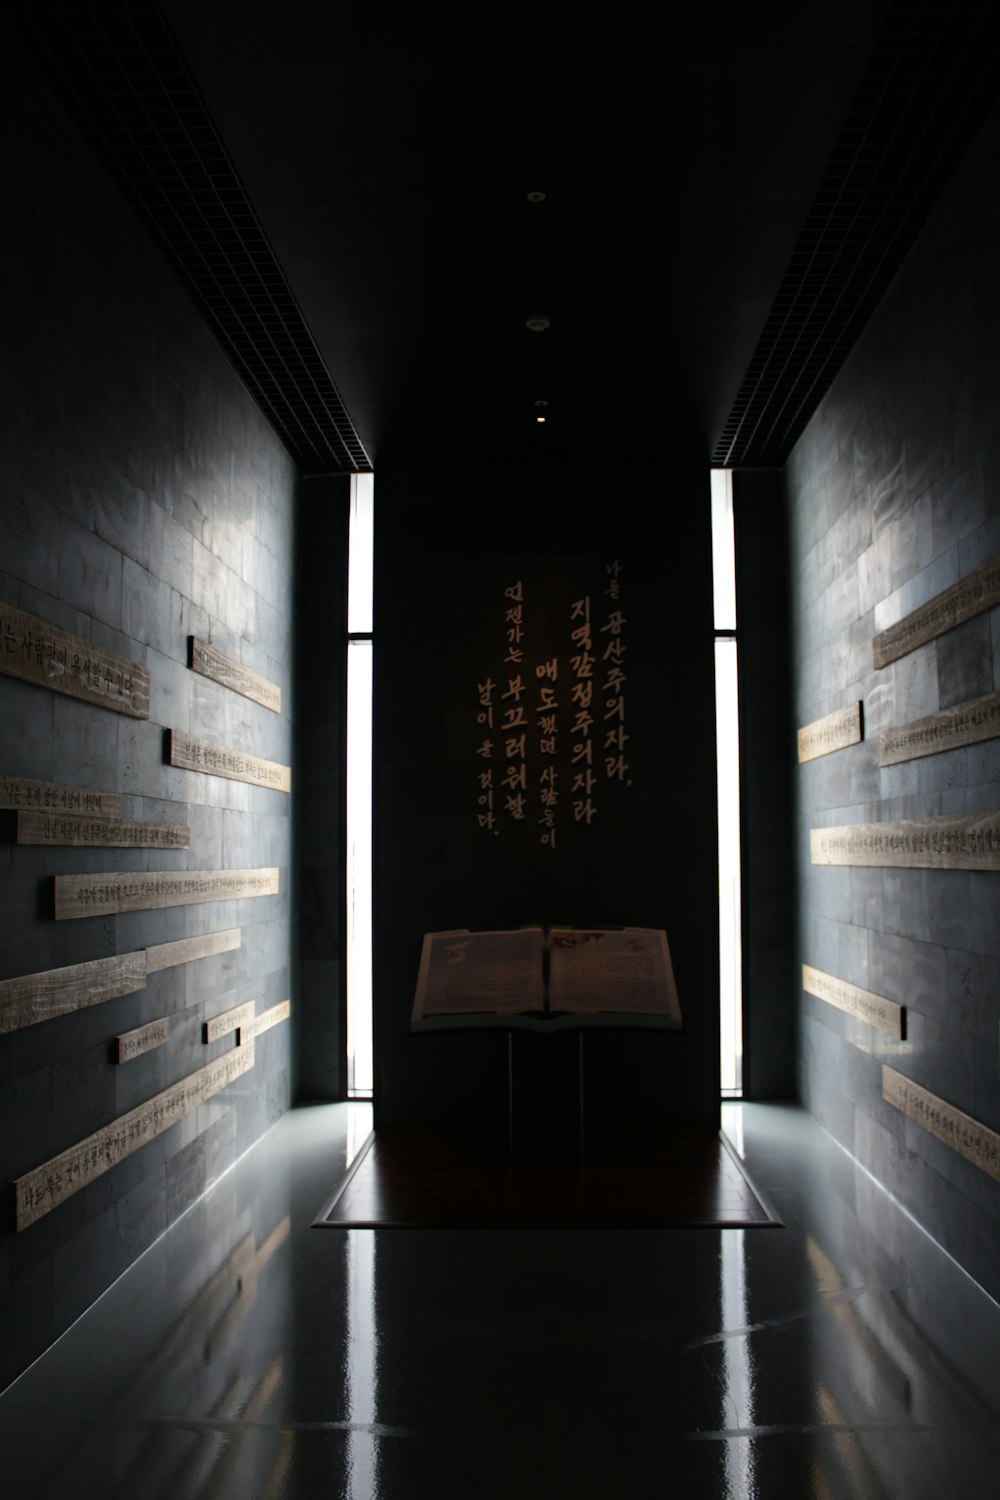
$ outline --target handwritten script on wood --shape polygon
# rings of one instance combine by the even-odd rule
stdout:
[[[191,635],[189,639],[191,668],[200,674],[279,714],[281,710],[281,690],[278,685],[250,670],[209,643]]]
[[[810,830],[811,862],[818,865],[885,866],[908,868],[1000,870],[1000,812],[818,828]]]
[[[859,742],[862,738],[862,706],[859,700],[834,712],[799,729],[797,734],[798,762],[804,763]]]
[[[218,954],[239,949],[241,945],[241,928],[233,928],[156,945],[145,950],[146,955],[147,973],[151,973]]]
[[[905,1007],[886,998],[853,985],[837,977],[803,964],[803,987],[807,992],[896,1039],[905,1038]]]
[[[78,813],[20,811],[17,820],[17,844],[135,848],[184,849],[190,847],[190,830],[188,826],[100,817]]]
[[[163,1045],[168,1040],[170,1027],[169,1019],[163,1016],[142,1026],[118,1035],[115,1039],[115,1062],[121,1065]]]
[[[55,876],[55,918],[61,920],[202,903],[277,895],[279,887],[279,871],[277,867],[253,869],[185,871],[181,872],[116,872],[98,875]]]
[[[291,1010],[290,999],[285,999],[252,1018],[246,1028],[243,1038],[244,1042],[248,1039],[252,1041],[271,1028],[289,1019]]]
[[[203,1043],[207,1045],[215,1042],[235,1031],[239,1033],[245,1030],[253,1020],[255,1004],[252,1000],[231,1008],[213,1017],[203,1024]],[[242,1044],[243,1038],[241,1034],[237,1039],[238,1044]]]
[[[0,672],[112,710],[139,719],[149,718],[150,677],[146,668],[0,601]]]
[[[1000,603],[1000,556],[996,556],[873,638],[873,667],[879,669],[883,667],[988,609]]]
[[[0,982],[0,1035],[144,989],[148,974],[217,954],[240,949],[242,929],[236,928],[196,936],[127,953]]]
[[[167,1129],[254,1067],[254,1048],[252,1043],[233,1049],[169,1087],[14,1182],[16,1230],[20,1232]]]
[[[171,765],[184,769],[256,785],[286,793],[291,791],[291,767],[206,741],[199,740],[172,729],[169,733],[169,761]]]
[[[17,1030],[143,989],[146,982],[146,953],[139,951],[103,958],[19,978],[0,981],[0,1034]]]
[[[994,692],[921,718],[880,734],[878,756],[880,766],[888,766],[989,739],[1000,735],[1000,692]]]
[[[30,778],[0,776],[0,809],[62,812],[88,814],[100,817],[117,818],[120,814],[120,796],[115,793],[82,787],[47,782]]]
[[[1000,1135],[887,1065],[883,1065],[883,1097],[887,1102],[996,1180],[1000,1181]]]

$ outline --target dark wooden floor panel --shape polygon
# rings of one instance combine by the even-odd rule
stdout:
[[[381,1130],[342,1192],[318,1223],[335,1227],[513,1228],[660,1228],[704,1225],[741,1227],[778,1224],[720,1138],[711,1132],[676,1130],[590,1139],[583,1157],[510,1157],[505,1138],[484,1132]]]

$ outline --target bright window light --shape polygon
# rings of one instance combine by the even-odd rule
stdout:
[[[374,484],[372,475],[351,476],[348,584],[347,739],[346,837],[347,841],[347,1091],[349,1097],[370,1097],[373,1089],[372,951],[373,935],[372,895],[373,651],[373,590]]]
[[[737,676],[737,643],[733,637],[718,637],[715,642],[719,851],[721,1089],[724,1096],[739,1096],[742,1089],[742,1031],[739,762],[739,730]]]
[[[347,1313],[348,1330],[345,1391],[349,1424],[346,1437],[346,1458],[349,1492],[353,1497],[376,1496],[383,1493],[379,1469],[379,1441],[375,1434],[378,1396],[378,1357],[379,1343],[376,1319],[376,1235],[370,1230],[349,1230],[346,1235]]]
[[[358,474],[351,477],[348,585],[348,634],[371,634],[373,627],[374,493],[374,476],[370,474]]]
[[[732,479],[731,471],[714,469],[711,473],[711,491],[715,630],[735,631],[736,627],[735,554],[733,514]]]
[[[721,1326],[726,1336],[722,1345],[721,1385],[724,1405],[720,1425],[741,1434],[730,1436],[724,1447],[725,1491],[728,1495],[750,1497],[758,1495],[751,1432],[756,1419],[753,1363],[750,1358],[746,1331],[750,1320],[747,1294],[745,1230],[729,1229],[720,1234],[720,1278]]]
[[[724,1097],[741,1097],[743,1084],[741,911],[738,664],[732,476],[730,471],[712,470],[711,477],[715,643],[719,887],[720,1019],[721,1090]]]
[[[348,1095],[370,1095],[373,1084],[372,983],[372,664],[373,646],[371,640],[351,640],[348,645],[347,720],[347,893],[348,901],[347,1010]]]

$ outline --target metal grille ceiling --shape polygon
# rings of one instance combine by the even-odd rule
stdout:
[[[98,155],[150,233],[239,374],[303,470],[370,471],[367,454],[189,70],[157,5],[17,5],[6,7]],[[781,466],[838,371],[997,97],[1000,9],[991,1],[897,0],[887,18],[712,456],[716,466]]]
[[[372,466],[236,171],[166,23],[156,6],[76,7],[16,6],[11,15],[65,105],[153,238],[235,368],[300,467],[306,471],[369,471]]]
[[[903,261],[956,166],[997,99],[999,22],[996,3],[946,5],[908,1],[893,6],[842,130],[756,348],[712,457],[715,465],[725,467],[782,465]]]

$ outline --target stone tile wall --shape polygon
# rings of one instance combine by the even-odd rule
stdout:
[[[809,995],[800,996],[799,1080],[803,1099],[816,1115],[994,1297],[1000,1295],[1000,1184],[883,1102],[880,1065],[889,1064],[995,1131],[1000,1130],[1000,873],[811,867],[808,829],[821,825],[955,814],[1000,808],[1000,740],[879,769],[878,732],[1000,688],[1000,608],[985,613],[879,671],[872,670],[871,637],[1000,552],[1000,285],[996,270],[1000,126],[995,118],[970,154],[848,362],[790,457],[786,472],[790,525],[796,725],[804,725],[859,698],[864,701],[865,742],[797,768],[797,868],[800,959],[907,1006],[908,1039],[894,1042]]]
[[[0,1037],[0,1187],[9,1195],[12,1181],[188,1073],[231,1043],[202,1046],[202,1018],[251,998],[260,1010],[291,994],[291,798],[276,792],[168,767],[164,762],[164,729],[175,728],[286,764],[292,762],[295,472],[292,463],[137,225],[49,96],[14,40],[5,35],[3,103],[6,149],[3,200],[9,230],[0,241],[0,265],[6,293],[0,384],[0,599],[147,666],[152,678],[150,719],[139,721],[0,675],[0,773],[94,786],[122,793],[122,817],[190,824],[189,851],[20,848],[14,842],[15,814],[0,811],[0,979],[12,978],[237,924],[243,931],[241,950],[151,975],[145,990]],[[254,1071],[16,1236],[10,1196],[0,1223],[0,1387],[53,1340],[288,1107],[292,1092],[292,1026],[282,1025],[258,1039]],[[264,866],[281,867],[279,896],[55,923],[51,877],[57,873]],[[281,717],[188,670],[186,652],[193,632],[282,686]],[[118,1033],[167,1014],[172,1024],[169,1043],[121,1067],[111,1065],[108,1041]]]

